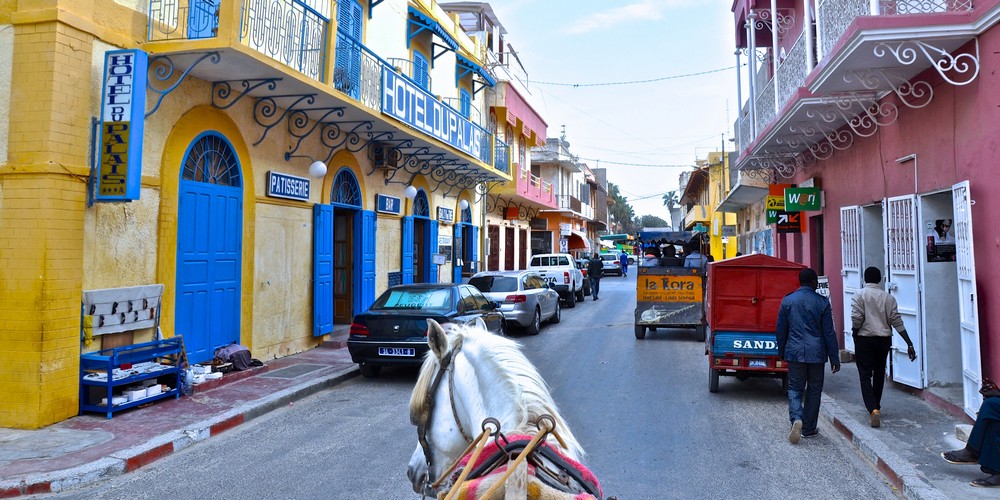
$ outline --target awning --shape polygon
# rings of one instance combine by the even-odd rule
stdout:
[[[456,55],[456,65],[466,71],[456,75],[456,80],[460,79],[466,73],[471,72],[483,78],[487,83],[491,87],[496,85],[496,80],[479,65],[474,61],[465,57],[457,52]]]
[[[415,18],[409,21],[423,29],[427,29],[440,37],[447,45],[452,50],[456,52],[459,46],[458,43],[435,19],[412,6],[408,6],[408,13]],[[411,38],[414,33],[409,35]]]
[[[752,186],[744,184],[736,184],[729,194],[717,208],[718,212],[737,212],[741,209],[763,200],[768,195],[768,188],[764,187]]]
[[[571,250],[581,250],[590,251],[590,245],[586,233],[579,231],[571,230],[568,239],[568,248]]]

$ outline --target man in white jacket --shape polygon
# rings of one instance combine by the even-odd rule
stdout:
[[[879,284],[882,279],[880,269],[873,267],[867,267],[864,272],[865,286],[853,296],[851,305],[852,335],[855,343],[856,363],[859,373],[862,396],[869,414],[871,427],[880,427],[880,402],[883,390],[887,357],[892,345],[892,329],[896,330],[908,346],[908,355],[911,361],[917,359],[913,344],[906,331],[894,297],[883,290]]]

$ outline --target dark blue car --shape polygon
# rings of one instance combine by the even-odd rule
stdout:
[[[504,318],[498,303],[488,299],[475,287],[464,284],[409,284],[392,287],[382,294],[366,312],[356,315],[352,323],[347,343],[353,362],[358,363],[363,376],[369,378],[378,376],[382,366],[420,366],[428,349],[426,333],[428,317],[440,323],[471,323],[480,317],[492,333],[506,335]]]

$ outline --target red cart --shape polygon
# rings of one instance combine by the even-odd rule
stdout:
[[[759,254],[755,254],[709,263],[706,294],[706,313],[709,330],[706,340],[706,351],[709,361],[709,392],[718,392],[719,376],[732,376],[744,381],[751,376],[781,378],[783,387],[787,390],[787,364],[779,359],[775,332],[778,312],[783,297],[799,287],[798,274],[805,265]]]

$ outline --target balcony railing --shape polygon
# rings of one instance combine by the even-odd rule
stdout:
[[[290,67],[311,78],[320,80],[325,72],[327,31],[330,27],[329,13],[319,10],[324,6],[329,7],[329,3],[303,0],[243,0],[240,21],[240,43]],[[219,3],[191,0],[150,0],[149,9],[148,41],[183,40],[213,38],[218,35],[219,17]]]
[[[482,115],[479,109],[470,105],[469,110],[469,115],[465,117],[473,122],[485,127],[485,124],[482,119]],[[443,97],[442,101],[453,109],[461,112],[461,101],[459,98],[447,97]]]
[[[524,198],[541,203],[549,207],[556,208],[556,201],[551,184],[538,177],[531,174],[530,170],[519,168],[517,163],[511,165],[519,171],[515,179],[516,189],[516,193]]]
[[[338,30],[337,35],[336,61],[334,67],[333,84],[335,89],[341,91],[375,112],[380,112],[382,103],[382,73],[384,69],[399,72],[395,67],[379,57],[359,41],[343,32]]]
[[[684,216],[684,224],[686,228],[697,223],[701,223],[706,224],[710,222],[713,209],[706,205],[693,205]]]
[[[494,137],[494,153],[493,157],[494,161],[493,165],[495,169],[504,173],[509,174],[510,172],[510,156],[509,154],[510,148],[506,143],[499,139]]]
[[[582,205],[581,201],[577,198],[570,195],[557,195],[558,204],[559,210],[569,210],[578,213],[582,213]]]
[[[755,108],[756,115],[755,120],[757,133],[759,134],[773,120],[776,115],[774,104],[775,100],[774,87],[774,78],[761,89],[756,97]]]
[[[806,37],[803,32],[799,37],[778,67],[776,79],[777,91],[777,102],[779,108],[785,105],[795,92],[803,83],[807,75],[806,56]]]

